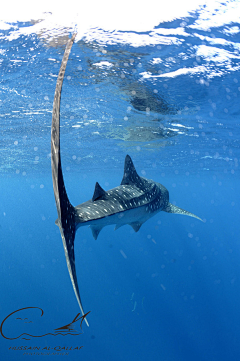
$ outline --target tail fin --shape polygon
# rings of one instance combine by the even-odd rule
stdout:
[[[76,34],[74,34],[67,44],[64,54],[59,73],[56,86],[53,105],[51,136],[51,159],[52,171],[53,187],[58,217],[57,225],[59,226],[63,243],[67,265],[69,273],[75,294],[82,313],[84,316],[84,313],[81,301],[78,285],[75,267],[74,242],[76,229],[75,224],[75,210],[68,198],[64,183],[64,182],[61,164],[60,147],[60,109],[61,91],[66,67],[68,59]],[[88,327],[89,325],[85,316],[85,321]]]
[[[187,211],[170,203],[169,202],[167,206],[164,210],[163,208],[163,211],[170,213],[180,214],[188,216],[193,217],[201,221],[203,221],[202,219],[194,214]]]

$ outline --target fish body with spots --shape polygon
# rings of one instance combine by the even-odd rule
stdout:
[[[92,231],[93,236],[96,240],[103,226],[114,224],[116,229],[128,223],[137,232],[144,222],[161,210],[170,213],[177,213],[201,219],[195,215],[176,206],[172,205],[169,201],[169,194],[166,188],[159,183],[140,177],[137,173],[131,158],[128,154],[125,159],[123,180],[119,186],[106,192],[97,181],[92,199],[75,207],[70,203],[65,186],[61,164],[60,143],[60,105],[62,86],[68,59],[76,34],[74,34],[67,44],[59,72],[54,96],[51,133],[51,164],[52,170],[53,188],[58,216],[56,223],[60,230],[69,274],[78,304],[83,315],[84,313],[78,285],[75,263],[74,243],[76,231],[80,226],[89,225]],[[86,325],[89,325],[85,316],[84,318]]]

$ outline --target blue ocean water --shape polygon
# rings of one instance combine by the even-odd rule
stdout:
[[[205,29],[197,25],[202,11],[197,11],[189,16],[160,24],[151,32],[109,32],[99,29],[95,38],[85,36],[74,43],[68,63],[63,86],[61,109],[61,150],[66,189],[73,206],[92,198],[96,180],[106,190],[117,186],[121,183],[125,154],[131,155],[139,175],[160,182],[169,190],[171,202],[201,217],[203,222],[193,218],[161,212],[143,225],[137,234],[129,225],[114,231],[113,227],[104,228],[95,242],[88,227],[79,228],[75,241],[76,266],[81,298],[90,326],[83,325],[82,335],[43,335],[71,322],[79,311],[68,273],[59,229],[54,225],[57,215],[52,185],[50,150],[52,104],[58,73],[66,42],[73,30],[65,28],[60,35],[32,32],[33,22],[5,24],[0,35],[0,121],[1,127],[0,150],[0,251],[1,293],[0,310],[1,322],[14,311],[28,307],[39,307],[45,312],[41,318],[39,309],[22,310],[8,318],[1,326],[6,339],[0,334],[2,360],[24,360],[32,357],[58,359],[63,353],[66,360],[159,360],[163,361],[200,360],[238,360],[240,356],[239,336],[240,332],[239,300],[240,296],[240,235],[239,148],[240,78],[239,73],[240,27],[239,23],[215,24]],[[27,340],[23,337],[16,338],[24,333],[32,334]],[[80,331],[79,323],[74,327]]]

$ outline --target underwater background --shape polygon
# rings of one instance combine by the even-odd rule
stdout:
[[[0,242],[0,324],[0,360],[50,359],[81,360],[139,360],[179,361],[194,360],[224,361],[240,359],[240,224],[239,220],[240,202],[239,164],[240,158],[240,6],[238,1],[196,1],[179,4],[175,0],[168,3],[149,1],[142,8],[138,2],[111,5],[107,0],[94,6],[69,1],[65,9],[51,2],[43,4],[42,8],[13,7],[10,2],[0,16]],[[72,322],[80,311],[73,290],[67,268],[60,232],[55,223],[57,216],[51,176],[51,121],[53,100],[57,77],[67,40],[74,32],[78,34],[70,54],[63,85],[61,107],[61,151],[64,179],[70,201],[75,206],[92,198],[96,180],[106,190],[119,186],[122,179],[125,155],[130,155],[139,175],[163,184],[169,190],[170,202],[202,218],[203,222],[193,218],[161,212],[146,222],[136,234],[129,225],[114,231],[114,226],[105,227],[95,241],[89,227],[82,227],[76,232],[75,246],[76,268],[82,302],[90,327],[80,321],[73,324],[72,332],[56,336],[54,330]]]

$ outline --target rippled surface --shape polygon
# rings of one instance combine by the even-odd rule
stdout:
[[[238,166],[239,152],[239,104],[240,86],[239,71],[240,29],[237,23],[230,23],[218,25],[205,19],[207,12],[202,9],[185,17],[160,24],[149,31],[139,33],[135,31],[109,31],[98,28],[94,28],[85,33],[74,45],[68,65],[63,89],[61,114],[62,118],[61,129],[63,154],[69,167],[77,171],[80,163],[82,167],[97,167],[104,162],[105,166],[118,166],[126,152],[133,154],[137,162],[145,162],[149,158],[162,167],[169,167],[174,160],[181,169],[191,166],[196,172],[217,167],[227,172],[236,171]],[[71,32],[71,27],[45,28],[48,19],[21,23],[2,23],[0,60],[2,77],[0,90],[1,154],[1,173],[24,172],[37,170],[42,172],[50,167],[49,148],[52,103],[56,80],[65,44]]]
[[[88,319],[90,328],[83,324],[84,333],[77,338],[70,335],[12,341],[1,338],[0,360],[27,360],[25,351],[9,347],[36,346],[43,352],[54,352],[54,347],[84,347],[77,351],[70,350],[65,360],[144,361],[226,361],[239,359],[240,240],[239,141],[240,79],[239,72],[240,16],[239,1],[197,0],[186,2],[149,0],[144,6],[124,0],[115,6],[105,0],[95,4],[72,0],[51,8],[50,3],[42,13],[39,9],[43,3],[34,2],[34,8],[22,5],[23,0],[13,8],[7,2],[0,15],[0,216],[0,259],[1,289],[0,322],[13,311],[26,306],[40,307],[45,311],[42,323],[22,324],[20,330],[14,318],[4,330],[13,336],[26,330],[35,334],[45,333],[69,323],[79,312],[67,269],[60,233],[54,222],[57,216],[51,177],[50,142],[52,106],[57,77],[66,42],[74,31],[78,32],[68,63],[63,86],[61,109],[61,151],[64,177],[69,198],[74,206],[91,199],[96,180],[106,191],[119,185],[123,175],[123,165],[126,154],[131,156],[139,174],[162,184],[169,190],[170,202],[201,217],[203,222],[187,217],[161,212],[146,222],[136,234],[128,224],[114,232],[114,227],[105,227],[95,242],[88,227],[82,227],[77,232],[75,242],[76,269],[84,310],[91,311]]]

